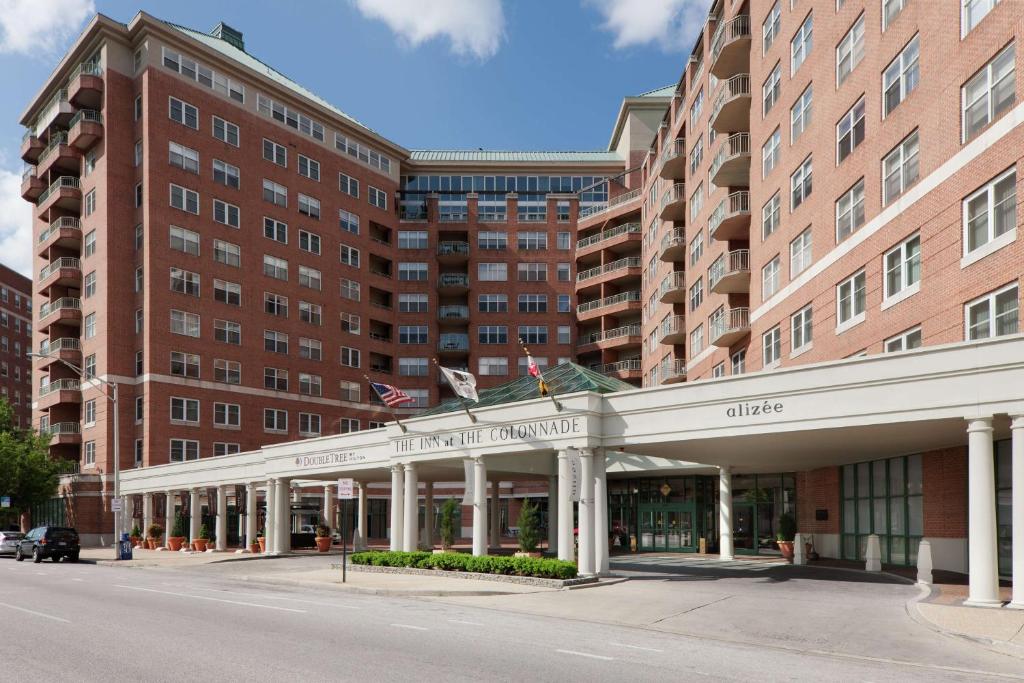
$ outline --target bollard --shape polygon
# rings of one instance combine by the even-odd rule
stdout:
[[[865,567],[866,571],[873,572],[881,571],[881,558],[879,538],[875,533],[868,536],[865,554],[866,565]]]
[[[794,552],[793,565],[806,565],[806,559],[804,549],[804,543],[802,534],[798,533],[794,535]]]
[[[933,584],[933,564],[931,546],[930,542],[926,539],[922,539],[919,545],[917,559],[917,583],[927,585]]]

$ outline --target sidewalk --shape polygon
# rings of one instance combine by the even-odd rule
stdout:
[[[908,603],[908,613],[920,623],[945,634],[961,637],[978,642],[1000,653],[1024,659],[1024,609],[966,607],[961,603],[967,596],[967,586],[955,584],[936,584],[919,600]],[[1003,587],[1000,596],[1006,600],[1010,599],[1010,589]],[[929,589],[922,587],[922,592]]]

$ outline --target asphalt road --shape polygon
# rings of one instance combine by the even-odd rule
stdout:
[[[1024,680],[1024,668],[1005,663],[989,670],[953,669],[922,662],[904,665],[864,656],[792,651],[768,645],[740,644],[621,626],[433,601],[356,595],[327,589],[271,587],[243,583],[230,577],[183,571],[23,562],[0,558],[0,663],[3,680],[39,679],[87,681],[280,680],[443,681],[540,680],[560,681],[805,680],[937,681]]]

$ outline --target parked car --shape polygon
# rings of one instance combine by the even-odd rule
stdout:
[[[14,531],[2,531],[0,534],[0,555],[14,555],[19,541],[26,535],[22,533]]]
[[[39,563],[46,557],[58,563],[63,557],[72,562],[77,562],[80,554],[79,535],[75,529],[66,527],[49,527],[45,526],[32,529],[19,541],[15,551],[15,557],[17,561],[23,561],[26,557],[31,556],[34,563]]]

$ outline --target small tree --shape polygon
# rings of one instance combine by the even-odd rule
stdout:
[[[315,536],[322,538],[329,537],[331,534],[331,528],[324,524],[319,524],[316,528]]]
[[[448,498],[441,507],[440,522],[440,527],[439,531],[440,535],[442,550],[449,551],[454,543],[455,533],[455,521],[458,510],[458,506],[456,502],[453,498]]]
[[[171,535],[173,537],[184,537],[186,534],[184,516],[178,513],[175,517]]]
[[[142,536],[142,532],[137,523],[132,528],[130,533],[130,537],[134,537],[137,538]]]
[[[161,525],[154,523],[149,526],[148,531],[148,538],[155,539],[159,538],[163,535],[164,529]]]
[[[211,534],[209,528],[206,524],[202,524],[199,531],[198,538],[202,540],[211,540]]]
[[[535,552],[539,543],[540,538],[539,527],[539,516],[537,508],[528,500],[524,500],[518,519],[518,542],[520,550],[524,552]]]
[[[12,499],[9,514],[20,514],[23,524],[28,523],[28,516],[33,506],[46,502],[58,493],[60,462],[49,457],[50,434],[36,434],[33,430],[20,428],[15,425],[13,409],[7,400],[0,396],[0,496],[8,496]]]
[[[777,540],[785,542],[793,542],[797,531],[797,523],[795,518],[791,513],[787,512],[782,514],[779,519],[778,526]]]

